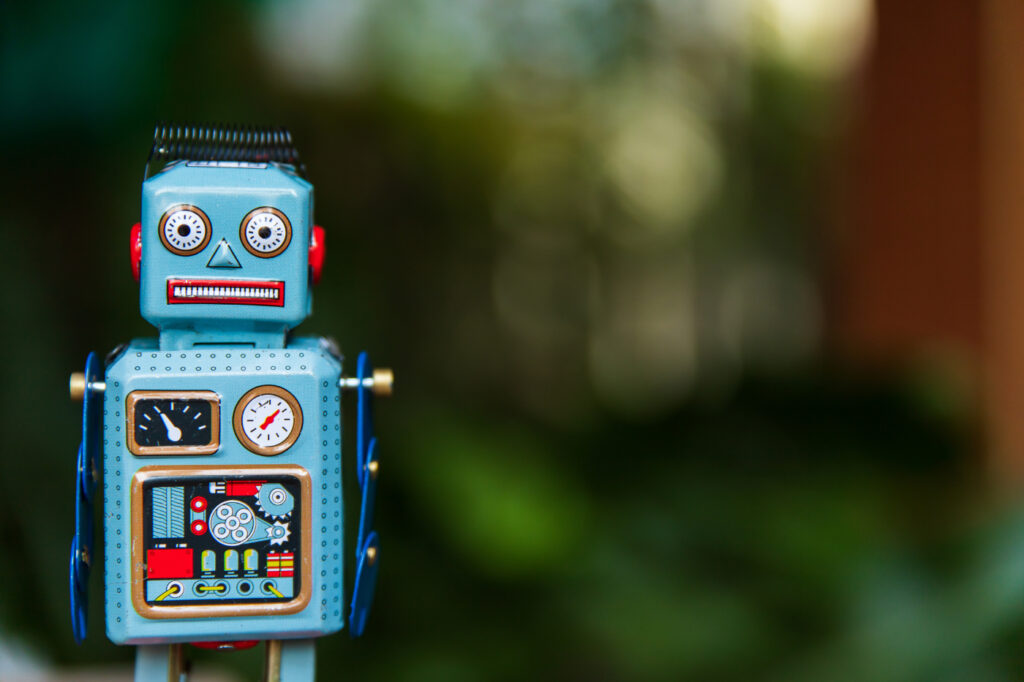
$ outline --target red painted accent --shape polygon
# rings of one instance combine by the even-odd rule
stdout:
[[[252,496],[257,494],[259,487],[266,481],[242,481],[240,482],[226,482],[225,487],[225,494],[229,496]]]
[[[132,227],[130,233],[130,261],[131,269],[134,280],[138,283],[140,280],[141,256],[142,252],[141,229],[141,223],[135,223]]]
[[[266,568],[268,577],[294,577],[294,552],[289,552],[279,553],[269,552],[267,555],[267,561]]]
[[[191,507],[195,512],[200,512],[206,509],[207,505],[207,500],[201,496],[197,496],[191,500]]]
[[[309,248],[309,264],[311,271],[313,284],[318,284],[320,280],[326,251],[325,242],[325,232],[323,228],[315,225],[312,232],[312,236]]]
[[[268,416],[260,426],[260,430],[265,430],[275,419],[281,410],[277,409]]]
[[[200,520],[195,520],[191,525],[191,529],[194,535],[202,535],[206,533],[207,529],[207,525],[204,521]]]
[[[193,550],[189,548],[174,548],[172,549],[153,549],[147,550],[146,562],[147,566],[147,579],[193,578]]]
[[[192,646],[203,649],[213,650],[222,649],[228,649],[245,650],[255,646],[259,643],[258,639],[232,642],[226,641],[202,642],[191,642]]]
[[[284,303],[285,283],[280,281],[227,280],[167,278],[167,304],[226,304],[283,307]],[[185,290],[197,288],[268,289],[275,291],[276,295],[272,297],[260,298],[239,295],[233,296],[226,296],[209,294],[189,296]]]

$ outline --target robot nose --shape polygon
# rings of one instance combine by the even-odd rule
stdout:
[[[240,264],[228,243],[225,239],[221,239],[207,264],[207,268],[241,268]]]

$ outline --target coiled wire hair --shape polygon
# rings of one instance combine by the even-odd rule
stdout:
[[[169,123],[159,123],[154,130],[153,142],[146,164],[144,180],[150,176],[151,165],[156,164],[162,168],[165,164],[178,160],[203,161],[231,161],[260,163],[273,162],[292,165],[301,175],[305,176],[305,168],[294,145],[290,131],[284,127],[265,127],[245,125],[193,125]]]

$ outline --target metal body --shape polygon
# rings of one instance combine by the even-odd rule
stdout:
[[[105,611],[108,638],[120,644],[268,639],[319,636],[338,631],[343,625],[342,581],[344,534],[341,466],[340,361],[315,339],[296,339],[284,349],[252,349],[217,346],[171,351],[158,351],[153,343],[133,342],[108,367],[106,375],[103,470]],[[199,604],[163,607],[164,613],[155,613],[141,596],[142,590],[163,592],[171,582],[203,580],[203,571],[149,580],[140,564],[146,562],[137,537],[141,529],[140,506],[137,479],[141,474],[193,469],[198,474],[220,470],[259,479],[264,471],[271,471],[293,465],[310,474],[310,499],[295,502],[310,504],[311,514],[299,532],[308,536],[307,557],[301,541],[293,544],[298,562],[306,562],[308,585],[304,591],[298,582],[293,592],[309,605],[292,613],[241,616],[220,614],[213,608],[236,591],[236,585],[246,580],[257,585],[267,578],[266,557],[274,547],[253,543],[261,562],[256,571],[225,571],[224,554],[235,549],[231,545],[214,546],[216,565],[206,573],[208,582],[225,580],[230,588],[226,594],[206,593]],[[127,395],[140,390],[187,391],[201,387],[220,396],[220,448],[212,455],[179,456],[175,455],[133,456],[127,448],[124,420]],[[303,405],[303,426],[296,442],[283,453],[269,457],[255,454],[238,442],[231,423],[234,409],[244,394],[254,387],[267,384],[284,387]],[[167,544],[187,544],[195,536],[185,523],[178,538],[172,538]],[[257,519],[263,519],[253,498],[251,506]]]

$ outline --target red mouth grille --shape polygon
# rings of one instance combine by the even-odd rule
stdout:
[[[259,281],[168,278],[167,283],[167,304],[224,304],[284,307],[284,281]]]

